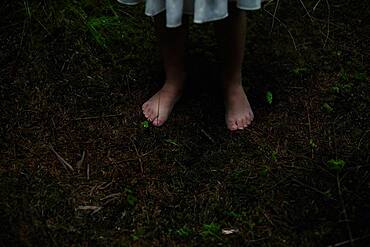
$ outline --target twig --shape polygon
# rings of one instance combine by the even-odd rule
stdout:
[[[272,32],[275,21],[277,9],[279,4],[279,0],[278,0],[275,6],[273,17],[272,23],[270,31],[270,35]]]
[[[87,167],[86,172],[87,180],[89,180],[90,174],[90,167],[89,163],[87,163]]]
[[[299,0],[305,10],[311,21],[312,23],[313,21],[313,19],[306,7],[302,1],[303,0]]]
[[[97,185],[96,183],[90,191],[90,195],[91,197],[97,187]]]
[[[71,169],[69,170],[74,171],[73,167],[65,160],[64,160],[62,156],[61,156],[56,152],[51,144],[49,144],[49,146],[51,150],[56,156],[59,161],[66,169]]]
[[[293,178],[292,177],[292,181],[293,181],[299,184],[312,190],[325,196],[331,199],[334,199],[332,198],[326,194],[326,193],[319,190],[314,187],[311,186],[301,182],[302,181],[297,180]]]
[[[81,159],[76,163],[77,169],[80,170],[85,158],[85,151],[83,151]]]
[[[314,12],[316,9],[316,8],[321,1],[322,0],[318,0],[316,4],[314,5],[313,10]]]
[[[111,194],[107,196],[104,196],[106,197],[99,199],[102,201],[103,201],[110,198],[114,197],[118,197],[122,194],[120,193],[114,193],[112,194]]]
[[[309,107],[308,109],[307,104],[305,104],[307,112],[308,123],[308,127],[309,131],[310,140],[312,140],[312,134],[311,123],[310,118]],[[311,157],[313,160],[314,156],[313,152],[313,148],[311,145]]]
[[[275,19],[286,29],[292,40],[295,50],[298,50],[293,36],[287,26],[287,25],[282,22],[281,21],[279,18],[275,17],[272,13],[268,11],[264,8],[264,12],[265,11],[269,14]]]
[[[346,225],[348,233],[350,239],[349,240],[351,244],[352,247],[353,245],[353,239],[348,217],[347,212],[345,207],[343,198],[341,188],[339,177],[339,175],[337,172],[337,180],[338,192],[341,204],[345,219],[346,223]]]
[[[135,143],[134,142],[130,136],[130,139],[133,145],[137,156],[140,164],[141,173],[144,173],[143,168],[141,157],[141,155],[139,153]]]
[[[107,188],[113,184],[112,180],[111,182],[105,182],[101,185],[98,186],[99,191],[100,190],[103,190]]]
[[[327,33],[323,48],[325,48],[326,44],[327,44],[327,41],[329,37],[330,27],[330,18],[331,12],[330,5],[328,1],[329,0],[326,0],[327,5],[328,9],[328,13],[327,24]]]
[[[212,142],[215,143],[214,139],[207,133],[204,129],[200,128],[201,132]]]
[[[102,208],[98,206],[80,206],[76,208],[79,210],[95,210],[99,208]]]
[[[344,241],[337,243],[333,245],[329,245],[328,247],[338,247],[344,245],[345,245],[351,242],[351,240],[347,240],[345,241]],[[365,239],[369,237],[370,237],[370,234],[367,235],[353,239],[352,238],[352,242],[359,240]]]
[[[73,119],[73,121],[82,120],[86,120],[97,119],[104,118],[119,117],[125,115],[123,114],[114,114],[110,115],[100,116],[95,116],[87,117],[77,118]]]

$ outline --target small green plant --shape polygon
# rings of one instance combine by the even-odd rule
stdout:
[[[149,123],[148,120],[144,120],[142,123],[142,125],[144,128],[148,128],[149,127]]]
[[[314,142],[313,139],[310,139],[309,142],[309,144],[313,150],[314,149],[318,147],[317,146]]]
[[[308,72],[308,68],[303,67],[299,67],[292,70],[292,72],[293,74],[299,76],[297,75],[301,75],[307,72]]]
[[[331,89],[331,91],[335,93],[339,93],[340,92],[340,88],[337,86],[332,86]]]
[[[271,154],[271,158],[273,161],[277,161],[277,153],[274,149]]]
[[[365,72],[357,72],[359,71],[355,72],[354,77],[355,80],[361,81],[365,81],[367,80],[367,76]]]
[[[177,230],[176,231],[177,234],[182,237],[186,237],[190,236],[190,235],[192,232],[192,230],[186,226],[183,226],[183,227]]]
[[[263,176],[267,176],[270,170],[270,168],[268,166],[264,166],[262,170],[260,171],[260,175]]]
[[[327,162],[327,163],[330,169],[339,171],[340,170],[345,166],[345,161],[344,161],[340,159],[332,159]]]
[[[98,44],[103,47],[106,48],[109,40],[108,37],[112,35],[109,35],[112,31],[109,30],[116,30],[116,33],[120,24],[120,20],[118,16],[101,16],[103,17],[91,18],[89,19],[86,24],[88,28],[88,29]]]
[[[329,113],[332,112],[333,112],[333,108],[327,103],[324,103],[322,106],[325,111]]]
[[[176,141],[172,139],[165,139],[165,142],[167,142],[171,144],[177,146],[181,146],[177,143],[176,142]]]
[[[342,68],[340,72],[339,73],[339,77],[341,81],[343,81],[347,82],[349,80],[349,76],[347,72]]]
[[[140,238],[145,232],[143,228],[140,228],[134,232],[135,233],[131,234],[131,238],[135,241],[139,239],[140,239]]]
[[[270,104],[272,104],[272,92],[271,91],[267,91],[266,96],[266,101]]]
[[[127,194],[127,202],[132,206],[136,204],[137,200],[137,198],[133,195],[133,191],[130,189],[126,188],[125,191]]]
[[[220,226],[218,224],[212,223],[210,224],[204,224],[202,230],[202,232],[200,233],[202,236],[203,237],[210,237],[208,236],[218,237],[218,236],[220,232]]]
[[[241,214],[233,211],[224,211],[224,213],[225,215],[237,218],[241,218]]]

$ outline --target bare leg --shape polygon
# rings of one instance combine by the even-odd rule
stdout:
[[[156,126],[161,126],[166,121],[172,110],[176,102],[178,101],[182,94],[184,81],[186,76],[184,63],[185,43],[185,39],[187,32],[188,23],[187,22],[187,18],[183,17],[183,22],[181,26],[176,28],[165,28],[165,16],[163,12],[154,17],[154,24],[164,64],[166,77],[163,87],[147,101],[143,104],[142,109],[145,116]]]
[[[228,129],[233,130],[242,129],[246,127],[250,124],[254,117],[252,110],[242,85],[242,65],[244,57],[244,53],[246,30],[246,20],[245,11],[238,9],[234,3],[229,4],[229,16],[222,20],[215,22],[215,28],[216,34],[220,43],[220,51],[223,61],[223,67],[224,69],[222,78],[225,96],[225,109],[226,107],[225,119]]]

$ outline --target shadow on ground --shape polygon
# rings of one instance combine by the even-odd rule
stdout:
[[[166,124],[160,128],[144,127],[141,105],[162,84],[163,76],[150,18],[143,17],[143,6],[129,7],[108,1],[69,1],[57,2],[7,1],[2,9],[0,49],[1,76],[0,91],[1,96],[0,243],[5,246],[84,246],[88,245],[143,246],[183,245],[272,246],[349,246],[365,246],[370,237],[369,138],[369,23],[366,19],[370,4],[363,2],[335,1],[328,6],[325,1],[309,2],[279,3],[274,24],[271,30],[275,1],[265,5],[263,10],[248,13],[248,32],[244,68],[244,83],[256,118],[248,129],[232,134],[225,127],[223,103],[217,73],[219,66],[211,24],[191,25],[188,47],[188,68],[190,72],[185,97],[180,101]]]

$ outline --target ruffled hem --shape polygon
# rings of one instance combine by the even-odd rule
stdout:
[[[182,14],[190,15],[194,15],[193,22],[196,23],[203,23],[223,19],[228,16],[228,2],[236,2],[237,8],[244,10],[257,10],[261,8],[261,3],[263,0],[197,0],[182,0],[184,1],[176,0],[116,0],[121,3],[128,5],[134,5],[145,1],[145,14],[148,16],[154,16],[166,10],[166,27],[172,28],[181,26],[182,22]]]

